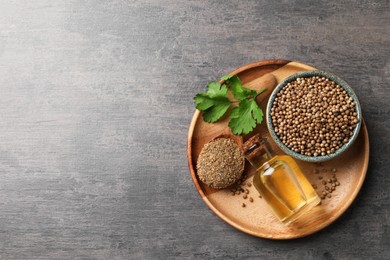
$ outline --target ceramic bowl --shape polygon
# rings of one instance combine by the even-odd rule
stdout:
[[[314,70],[312,71],[306,71],[297,73],[290,76],[284,80],[275,88],[270,97],[268,101],[266,114],[267,116],[267,125],[272,138],[281,149],[287,154],[295,158],[303,161],[312,162],[320,162],[329,160],[338,156],[348,149],[350,147],[357,137],[361,126],[362,117],[361,108],[360,104],[356,95],[352,89],[345,81],[338,77],[332,74],[322,71]],[[271,111],[272,105],[277,95],[288,83],[293,81],[301,77],[311,77],[316,76],[328,78],[328,79],[333,81],[337,84],[341,86],[354,101],[357,114],[358,122],[355,127],[353,131],[353,135],[350,137],[349,141],[333,153],[328,155],[322,156],[311,156],[303,155],[292,150],[285,145],[279,138],[276,134],[271,118]]]

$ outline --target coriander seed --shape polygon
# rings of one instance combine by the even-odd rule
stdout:
[[[280,90],[271,107],[271,122],[279,139],[291,150],[304,155],[311,156],[323,156],[332,154],[349,141],[358,122],[356,107],[354,101],[341,86],[326,78],[313,76],[314,77],[298,78],[288,83]],[[336,172],[335,167],[331,171]]]

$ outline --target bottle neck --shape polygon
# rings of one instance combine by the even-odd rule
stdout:
[[[245,158],[249,161],[251,165],[257,169],[272,158],[274,157],[274,156],[271,149],[267,139],[265,138],[260,138],[260,136],[255,136],[250,139],[247,142],[244,148],[244,154]]]

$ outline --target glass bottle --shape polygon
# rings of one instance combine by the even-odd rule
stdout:
[[[289,224],[318,204],[320,199],[310,183],[304,175],[293,158],[287,155],[273,155],[268,142],[267,138],[261,138],[260,135],[255,135],[244,144],[244,155],[251,165],[257,169],[253,179],[253,184],[272,209],[277,217],[285,224]]]

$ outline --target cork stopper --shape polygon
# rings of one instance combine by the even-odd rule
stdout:
[[[266,162],[272,158],[272,155],[270,147],[267,139],[266,138],[262,138],[260,134],[256,134],[245,142],[242,147],[243,153],[245,157],[255,168],[259,168],[261,166]]]

